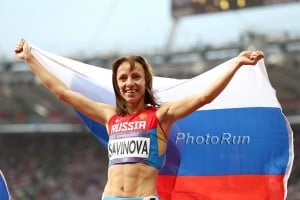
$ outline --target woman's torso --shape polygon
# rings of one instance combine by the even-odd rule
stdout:
[[[110,196],[125,197],[143,197],[157,194],[156,187],[156,183],[158,174],[158,170],[152,167],[142,163],[133,163],[135,164],[129,163],[131,164],[120,164],[111,166],[108,170],[108,179],[103,193]]]
[[[117,115],[113,116],[109,121],[107,128],[110,135],[110,140],[108,146],[108,153],[110,161],[108,172],[108,180],[104,190],[104,194],[112,196],[127,197],[142,197],[156,194],[156,182],[159,170],[164,164],[165,153],[167,141],[165,133],[161,128],[158,120],[156,116],[156,108],[151,107],[145,109],[142,111],[135,114],[123,116]],[[148,154],[145,156],[145,151]]]

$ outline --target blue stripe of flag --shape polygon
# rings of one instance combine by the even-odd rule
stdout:
[[[4,178],[0,170],[0,199],[3,200],[9,200],[10,198],[7,186]]]
[[[183,119],[178,121],[176,127],[172,130],[171,143],[169,143],[168,150],[167,166],[161,172],[162,174],[175,175],[201,175],[266,174],[284,174],[288,163],[289,155],[288,131],[285,119],[279,108],[237,108],[235,109],[228,109],[208,110],[198,111]]]

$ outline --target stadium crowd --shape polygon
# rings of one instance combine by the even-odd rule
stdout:
[[[35,135],[22,135],[0,135],[0,152],[1,162],[0,167],[4,174],[13,200],[37,200],[41,199],[54,200],[70,199],[74,200],[91,199],[99,199],[102,193],[102,190],[106,181],[106,169],[107,165],[106,158],[106,152],[101,145],[92,135],[86,134],[73,134]]]
[[[79,134],[77,133],[72,134],[0,134],[0,167],[6,178],[11,195],[13,200],[38,200],[42,199],[53,200],[60,200],[64,199],[77,200],[87,199],[92,200],[96,200],[100,198],[106,179],[106,172],[107,164],[106,151],[104,148],[92,134],[84,133]],[[288,200],[300,200],[300,159],[297,152],[300,152],[300,140],[299,135],[295,134],[295,152],[296,152],[294,164],[288,187]]]
[[[300,200],[300,154],[300,136],[299,132],[297,133],[294,132],[294,152],[295,154],[293,166],[290,178],[288,183],[288,196],[287,200]]]

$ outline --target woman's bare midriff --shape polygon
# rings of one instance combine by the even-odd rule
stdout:
[[[106,195],[118,197],[143,197],[157,194],[156,187],[156,183],[158,174],[158,170],[148,165],[141,163],[135,163],[133,164],[123,164],[113,165],[109,167],[108,172],[108,178],[107,183],[104,189],[104,194]]]

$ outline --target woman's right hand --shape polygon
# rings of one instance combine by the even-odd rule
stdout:
[[[25,61],[29,59],[32,56],[31,49],[30,45],[23,39],[21,39],[21,41],[17,44],[15,48],[15,52],[19,59],[21,59]]]

